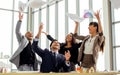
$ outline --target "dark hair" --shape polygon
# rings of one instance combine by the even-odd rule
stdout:
[[[50,48],[52,44],[54,41],[58,41],[55,39],[50,43]]]
[[[98,23],[96,22],[91,22],[90,21],[89,26],[94,25],[92,26],[97,27],[96,33],[97,31],[98,33]]]
[[[72,36],[72,40],[71,45],[72,45],[76,43],[75,38],[73,34],[74,33],[70,33]],[[65,40],[65,46],[67,43],[66,38]]]

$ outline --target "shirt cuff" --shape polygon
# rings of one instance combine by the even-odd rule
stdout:
[[[37,38],[35,38],[34,41],[39,41],[39,39]]]
[[[70,66],[70,62],[65,62],[67,66]]]

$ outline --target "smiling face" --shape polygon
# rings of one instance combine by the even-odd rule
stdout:
[[[68,34],[66,37],[66,41],[69,42],[73,41],[72,40],[72,36],[73,38],[72,34]]]
[[[26,32],[25,36],[28,40],[32,40],[33,39],[33,35],[32,32],[28,31],[29,32]]]
[[[94,34],[98,32],[98,23],[96,22],[90,22],[89,27],[88,26],[89,32],[90,34]]]
[[[94,27],[94,25],[91,25],[87,28],[89,29],[89,33],[92,34],[96,33],[96,29],[98,28]]]
[[[50,47],[52,50],[59,50],[60,49],[60,45],[58,41],[56,40],[54,41],[53,41]]]

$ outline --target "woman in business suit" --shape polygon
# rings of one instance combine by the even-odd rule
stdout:
[[[83,40],[82,45],[81,45],[78,57],[78,62],[81,62],[81,66],[82,68],[87,70],[91,68],[92,66],[96,71],[96,65],[98,57],[98,52],[101,51],[103,52],[104,51],[103,47],[104,49],[105,37],[103,36],[103,32],[100,19],[99,15],[99,11],[98,11],[93,15],[95,15],[98,21],[98,23],[96,22],[90,22],[89,27],[88,26],[89,32],[90,34],[86,36],[78,35],[77,36],[78,22],[74,22],[76,23],[75,31],[74,32],[75,34],[74,35],[77,39],[82,40]]]
[[[69,72],[70,65],[69,60],[70,56],[71,56],[69,51],[67,52],[65,52],[65,56],[61,54],[58,53],[60,52],[58,52],[60,48],[60,45],[58,41],[57,40],[53,40],[50,45],[50,50],[48,49],[44,49],[44,50],[38,46],[38,40],[41,34],[42,28],[43,30],[43,25],[40,25],[38,34],[36,36],[33,42],[33,49],[42,59],[42,63],[40,68],[40,72],[46,72],[44,73],[53,72],[62,72],[60,71],[62,67],[64,70],[64,72]]]

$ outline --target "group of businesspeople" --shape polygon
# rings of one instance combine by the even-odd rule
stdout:
[[[18,70],[21,71],[37,71],[38,69],[38,61],[36,58],[36,54],[40,56],[42,59],[42,61],[40,67],[40,72],[44,73],[55,72],[66,72],[75,71],[75,65],[77,64],[82,68],[87,70],[88,69],[92,67],[96,70],[96,65],[98,57],[99,52],[102,51],[103,53],[104,49],[105,37],[104,38],[103,32],[99,15],[99,11],[98,11],[94,13],[98,22],[90,22],[89,25],[88,30],[89,28],[89,35],[85,36],[82,36],[77,34],[79,25],[81,25],[77,22],[75,22],[75,28],[74,33],[70,33],[66,36],[64,44],[59,42],[46,32],[43,32],[42,30],[44,25],[41,23],[38,29],[38,32],[34,39],[33,36],[32,32],[29,31],[24,34],[26,35],[22,35],[20,31],[22,20],[24,15],[19,12],[19,19],[16,26],[16,35],[19,45],[18,49],[15,52],[11,57],[10,60],[11,63],[15,64]],[[44,48],[46,49],[42,49],[38,44],[41,33],[44,33],[51,42],[50,45],[50,49]],[[81,42],[76,42],[76,39],[81,40],[83,41]],[[44,43],[43,41],[42,43]]]

